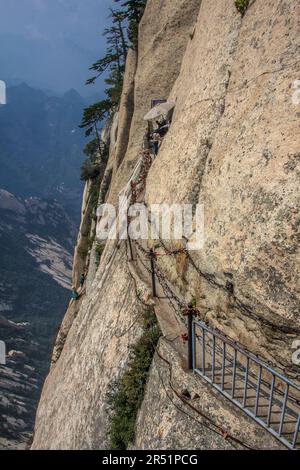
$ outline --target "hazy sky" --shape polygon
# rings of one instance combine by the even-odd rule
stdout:
[[[0,0],[0,79],[15,81],[24,80],[30,84],[50,89],[56,92],[74,88],[83,93],[93,94],[102,88],[100,83],[94,87],[84,87],[85,80],[90,74],[88,67],[103,54],[105,43],[102,34],[103,30],[108,23],[109,7],[118,5],[112,0]]]

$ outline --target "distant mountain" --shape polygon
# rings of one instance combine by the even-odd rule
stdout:
[[[65,296],[64,290],[70,288],[70,283],[73,249],[75,237],[75,226],[61,205],[57,202],[33,198],[22,200],[4,190],[0,189],[0,288],[1,292],[0,313],[13,320],[26,321],[34,315],[38,319],[48,314],[48,304],[55,312],[56,308],[61,310],[60,302],[57,298],[60,292]]]
[[[82,192],[82,186],[80,182],[80,169],[83,159],[83,150],[85,143],[85,137],[78,127],[80,123],[85,102],[75,90],[71,90],[60,97],[50,96],[44,91],[33,89],[24,83],[7,89],[7,104],[0,107],[0,186],[12,193],[24,198],[32,196],[58,200],[66,209],[71,216],[78,221]]]
[[[24,81],[33,87],[57,90],[62,92],[67,89],[68,83],[77,88],[83,95],[86,91],[85,83],[90,65],[95,62],[97,58],[101,56],[102,51],[95,50],[91,51],[87,48],[77,44],[68,38],[63,38],[58,41],[53,37],[49,39],[30,35],[15,33],[0,33],[0,60],[1,68],[0,72],[2,80],[9,79],[17,79],[21,76]]]
[[[7,104],[0,107],[0,319],[0,340],[7,342],[7,366],[0,366],[0,448],[24,447],[32,434],[35,412],[40,389],[48,368],[53,340],[70,298],[72,259],[80,213],[83,185],[80,180],[80,170],[83,160],[83,150],[86,140],[78,127],[86,101],[73,89],[60,96],[21,83],[7,89]]]
[[[0,315],[0,326],[1,336],[6,338],[6,345],[8,352],[5,366],[0,366],[0,450],[17,449],[26,449],[31,439],[36,406],[44,374],[44,358],[46,354],[45,347],[38,342],[34,337],[31,330],[30,324],[24,323],[17,323],[6,319]]]
[[[70,297],[72,258],[76,230],[74,224],[62,206],[56,201],[31,197],[24,200],[0,188],[0,340],[6,342],[8,356],[6,367],[0,365],[0,449],[26,443],[32,432],[36,406],[42,381],[47,372],[47,366],[54,337]]]

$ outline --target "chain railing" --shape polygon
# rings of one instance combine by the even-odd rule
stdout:
[[[196,375],[200,376],[234,404],[269,432],[288,448],[293,450],[300,449],[300,387],[283,375],[279,373],[258,357],[246,350],[239,344],[203,323],[193,318],[195,311],[175,294],[167,279],[158,266],[156,254],[153,250],[147,250],[136,240],[130,240],[131,257],[133,261],[132,241],[135,244],[137,261],[141,263],[151,277],[153,296],[158,298],[157,293],[157,281],[165,296],[164,299],[168,301],[172,307],[187,326],[188,334],[189,365]],[[149,150],[144,150],[139,165],[128,187],[132,203],[136,202],[145,189],[146,180],[151,164],[151,156]],[[173,253],[167,250],[167,254],[173,255],[185,252],[184,248]],[[215,283],[214,279],[208,280]]]
[[[268,431],[289,449],[300,449],[300,387],[274,369],[262,360],[229,338],[192,317],[196,313],[196,309],[188,305],[178,297],[157,264],[155,253],[151,250],[146,250],[137,240],[135,244],[140,254],[138,258],[144,257],[143,264],[151,275],[154,298],[157,294],[157,285],[161,286],[165,295],[164,299],[168,301],[182,320],[182,314],[187,318],[188,336],[189,365],[191,369],[209,383],[223,395]],[[145,259],[149,266],[145,265]],[[183,318],[183,323],[187,323]]]

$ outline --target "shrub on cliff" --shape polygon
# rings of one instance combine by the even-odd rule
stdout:
[[[235,5],[237,9],[242,16],[244,15],[249,5],[250,1],[251,0],[235,0]]]
[[[126,0],[128,1],[120,0],[115,0],[115,2],[123,2],[122,5],[125,16],[128,22],[128,37],[132,47],[135,48],[137,47],[138,39],[138,27],[146,6],[147,0]]]
[[[100,171],[99,169],[99,165],[90,161],[91,160],[85,160],[81,168],[81,179],[82,181],[86,181],[90,179],[94,179],[98,176]]]
[[[108,395],[108,401],[112,412],[111,427],[109,438],[109,448],[113,450],[126,450],[131,442],[133,442],[135,435],[135,427],[137,414],[142,402],[152,360],[160,334],[155,314],[150,308],[144,316],[144,332],[137,345],[133,348],[131,360],[128,369],[120,380],[112,385],[111,391]]]
[[[105,55],[94,63],[89,69],[95,74],[85,82],[88,85],[94,84],[98,78],[106,74],[104,81],[107,86],[105,90],[106,99],[92,105],[84,110],[82,122],[79,128],[84,128],[86,137],[93,136],[94,140],[87,145],[85,152],[92,161],[95,154],[95,144],[97,144],[101,156],[100,124],[115,112],[119,105],[123,87],[123,83],[127,53],[129,47],[136,48],[138,41],[138,26],[144,11],[146,4],[146,0],[113,0],[117,3],[122,2],[119,10],[110,9],[111,26],[105,29],[103,34],[106,38],[106,42],[107,46]],[[96,175],[92,164],[87,161],[83,163],[81,178],[84,180],[95,177]]]

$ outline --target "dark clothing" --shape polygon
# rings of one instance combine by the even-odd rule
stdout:
[[[76,301],[79,299],[79,295],[78,292],[74,289],[72,292],[72,299]]]
[[[153,141],[154,154],[157,156],[159,151],[159,141]]]
[[[163,126],[161,126],[153,132],[155,134],[156,133],[160,135],[162,137],[164,137],[167,133],[169,129],[169,127],[167,124]]]

